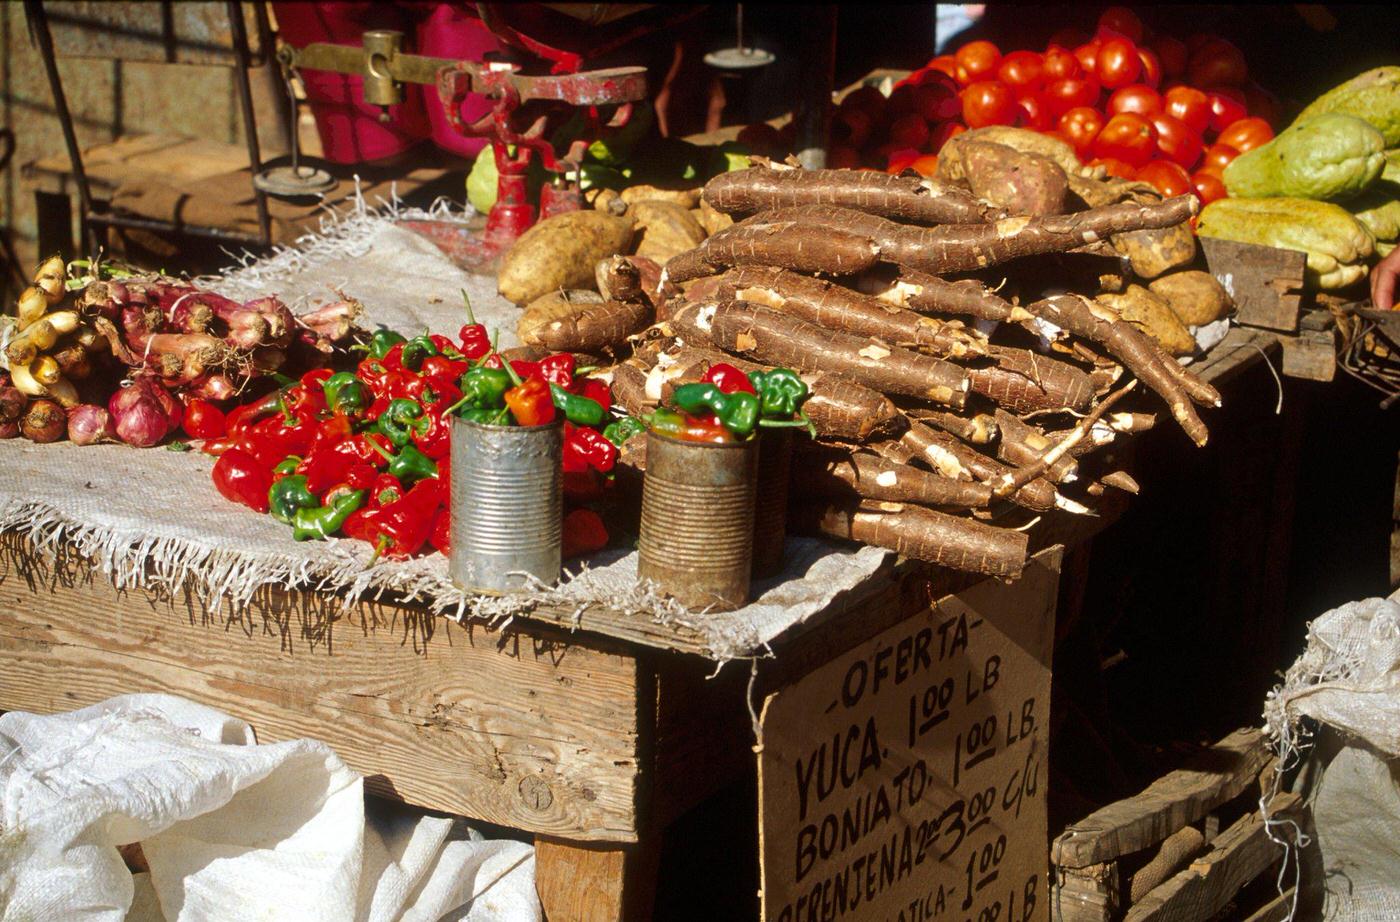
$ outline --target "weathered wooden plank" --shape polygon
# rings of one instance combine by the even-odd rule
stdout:
[[[1176,831],[1192,823],[1254,784],[1261,769],[1268,763],[1269,755],[1260,730],[1242,727],[1202,753],[1196,761],[1197,767],[1170,772],[1133,797],[1110,804],[1067,828],[1052,844],[1052,863],[1062,867],[1083,867],[1139,851],[1158,843]]]
[[[1233,326],[1223,340],[1219,343],[1200,361],[1188,366],[1191,371],[1208,383],[1218,387],[1264,358],[1276,356],[1279,348],[1278,335],[1266,331]]]
[[[1283,849],[1269,838],[1263,818],[1256,811],[1240,819],[1217,839],[1212,850],[1194,862],[1185,870],[1149,893],[1126,913],[1123,922],[1202,922],[1211,918],[1223,909],[1241,888],[1283,856]],[[1297,795],[1285,792],[1274,799],[1272,807],[1274,813],[1285,813],[1298,803]]]
[[[1303,252],[1255,245],[1208,237],[1200,237],[1199,241],[1210,271],[1232,296],[1236,305],[1235,320],[1241,324],[1292,333],[1296,331],[1305,288],[1304,273],[1307,257]]]
[[[1284,376],[1322,382],[1330,382],[1336,375],[1336,345],[1332,330],[1304,330],[1296,337],[1286,336],[1280,337],[1282,352],[1281,371]]]
[[[1268,902],[1247,918],[1244,922],[1285,922],[1292,911],[1297,887],[1291,887]]]
[[[1117,861],[1080,868],[1053,868],[1051,874],[1051,914],[1053,922],[1108,922],[1117,916],[1121,900],[1121,884]]]
[[[660,850],[659,843],[621,847],[587,846],[537,837],[535,844],[535,868],[536,888],[548,922],[643,922],[652,918]]]
[[[269,591],[242,611],[209,612],[192,598],[172,598],[145,591],[118,591],[84,562],[72,559],[41,566],[13,534],[4,537],[0,572],[0,708],[55,712],[91,704],[117,694],[153,690],[182,695],[248,719],[264,742],[308,736],[330,743],[351,766],[370,777],[370,788],[416,804],[532,831],[587,840],[632,841],[637,834],[645,676],[637,660],[615,645],[573,643],[549,632],[489,632],[395,605],[358,606],[341,617],[332,598]]]

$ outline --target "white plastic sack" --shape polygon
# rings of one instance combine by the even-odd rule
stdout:
[[[1289,765],[1300,748],[1297,738],[1300,717],[1307,716],[1339,732],[1348,743],[1323,769],[1311,801],[1324,889],[1323,917],[1331,922],[1368,922],[1400,919],[1400,604],[1379,598],[1346,604],[1319,617],[1310,625],[1307,649],[1286,674],[1284,684],[1271,695],[1265,714],[1270,734],[1276,739],[1284,763]]]
[[[537,922],[541,917],[533,879],[533,849],[520,841],[486,841],[451,819],[410,817],[387,809],[367,825],[362,780],[324,743],[302,740],[258,746],[248,724],[201,705],[166,695],[129,695],[78,711],[46,717],[16,711],[0,717],[0,922],[121,922],[126,918],[175,922],[243,922],[247,920],[431,922],[447,915],[470,922]],[[151,870],[133,907],[135,884],[116,847],[139,841]]]

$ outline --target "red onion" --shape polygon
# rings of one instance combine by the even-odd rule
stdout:
[[[9,386],[2,386],[0,390],[0,422],[13,423],[18,421],[27,408],[28,398],[16,388]]]
[[[0,422],[0,440],[16,438],[20,433],[20,429],[18,421],[7,421],[5,422]]]
[[[107,410],[99,406],[90,404],[82,404],[69,411],[67,427],[68,438],[77,445],[87,445],[105,441],[115,440],[116,434],[113,429],[111,417]]]
[[[20,430],[25,437],[35,442],[44,443],[53,442],[63,438],[66,430],[66,413],[55,401],[41,399],[35,401],[20,422]]]
[[[183,416],[183,407],[167,390],[148,378],[138,378],[131,386],[118,390],[110,399],[108,409],[115,424],[116,435],[123,441],[137,447],[149,447],[158,443],[179,426]]]

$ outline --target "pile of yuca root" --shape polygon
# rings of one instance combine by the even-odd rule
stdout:
[[[1138,237],[1149,260],[1188,229],[1198,203],[1190,196],[1162,200],[1128,187],[1076,177],[1076,194],[1060,189],[1061,206],[1012,215],[1003,198],[913,176],[856,171],[811,171],[768,165],[715,177],[704,189],[704,206],[738,220],[667,260],[659,279],[650,259],[616,255],[597,264],[597,294],[547,296],[527,309],[521,331],[548,348],[626,355],[613,369],[613,397],[633,415],[642,416],[680,384],[698,380],[712,363],[727,362],[745,370],[783,365],[802,372],[812,392],[805,408],[817,435],[794,459],[795,528],[893,549],[905,555],[971,572],[1014,577],[1024,565],[1029,541],[1023,529],[996,526],[1054,509],[1087,515],[1106,488],[1137,492],[1135,481],[1097,449],[1154,423],[1150,405],[1119,403],[1139,383],[1159,395],[1191,440],[1204,445],[1208,433],[1193,405],[1219,406],[1219,394],[1181,366],[1164,345],[1108,303],[1104,292],[1129,288],[1130,268],[1118,241]],[[621,463],[645,464],[628,442]]]

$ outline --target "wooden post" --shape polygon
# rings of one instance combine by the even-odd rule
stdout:
[[[633,846],[591,845],[542,838],[536,838],[535,866],[536,888],[548,922],[642,922],[652,917],[660,855],[660,837],[652,837]]]

